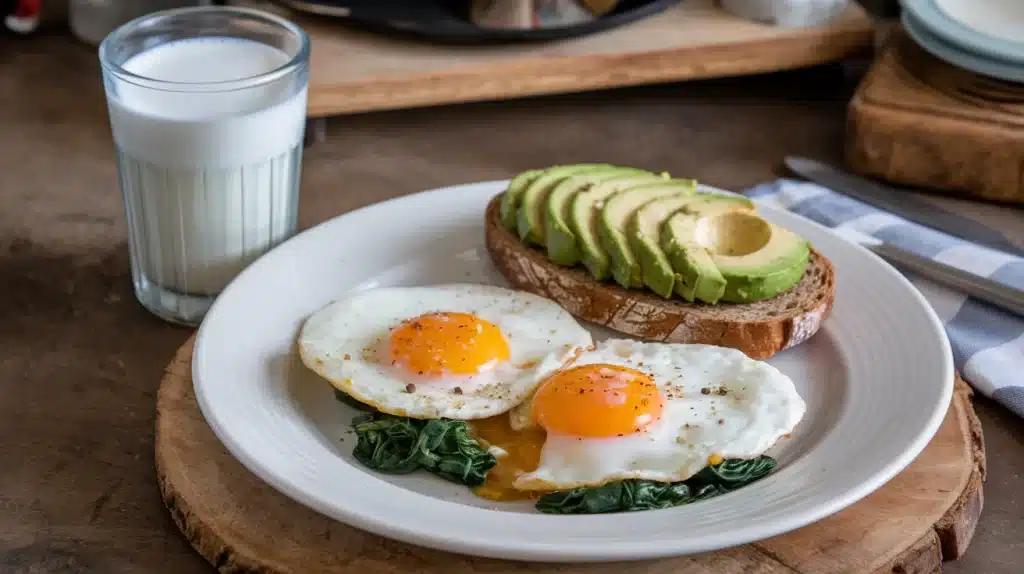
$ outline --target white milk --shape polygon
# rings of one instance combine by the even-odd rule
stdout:
[[[216,295],[246,265],[294,232],[306,103],[306,88],[296,91],[294,76],[265,86],[226,92],[184,92],[158,91],[115,80],[108,100],[135,266],[147,282],[179,294]],[[162,45],[130,58],[122,67],[133,74],[164,81],[200,83],[243,79],[274,70],[290,60],[282,50],[246,39],[186,39]]]

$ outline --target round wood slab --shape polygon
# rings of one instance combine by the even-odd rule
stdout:
[[[400,574],[499,574],[523,572],[573,574],[664,574],[681,572],[738,573],[882,572],[901,573],[940,571],[942,561],[959,558],[970,541],[983,505],[982,483],[985,471],[984,448],[980,425],[971,406],[971,390],[960,380],[944,423],[923,453],[902,473],[867,498],[837,514],[799,530],[758,543],[707,554],[658,561],[596,565],[528,564],[463,556],[421,548],[368,534],[327,518],[295,502],[266,485],[230,456],[206,423],[195,399],[191,377],[192,340],[188,341],[167,368],[158,394],[156,428],[156,469],[162,495],[171,516],[196,550],[221,572]]]

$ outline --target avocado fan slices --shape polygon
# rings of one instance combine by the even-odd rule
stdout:
[[[808,265],[811,245],[806,240],[759,217],[753,204],[744,197],[696,191],[695,180],[677,179],[636,168],[596,163],[557,166],[523,172],[514,178],[500,200],[501,224],[518,235],[521,243],[544,249],[549,260],[564,267],[582,264],[596,281],[612,279],[624,288],[649,290],[666,299],[676,296],[688,302],[717,303],[744,303],[773,298],[799,282]]]

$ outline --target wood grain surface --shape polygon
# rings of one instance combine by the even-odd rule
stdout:
[[[851,168],[863,174],[882,178],[894,182],[958,195],[1014,204],[1024,205],[1024,85],[981,76],[955,67],[928,54],[897,28],[851,101],[848,112],[847,161]]]
[[[289,574],[350,573],[367,574],[501,574],[518,572],[573,574],[766,573],[920,573],[940,571],[942,561],[959,558],[970,541],[982,509],[985,459],[982,431],[971,404],[971,390],[959,379],[948,414],[931,443],[906,470],[873,494],[841,512],[802,529],[758,543],[700,555],[648,562],[576,565],[523,563],[469,557],[430,550],[386,539],[337,523],[283,496],[248,472],[226,452],[199,412],[191,381],[192,340],[183,345],[166,371],[158,393],[156,428],[156,471],[161,493],[171,516],[196,550],[221,572],[255,572]]]
[[[155,401],[164,367],[193,331],[166,324],[143,310],[134,299],[126,238],[128,233],[95,48],[75,42],[63,32],[22,37],[0,36],[0,142],[3,146],[0,222],[0,342],[4,343],[0,372],[0,568],[4,574],[210,574],[215,569],[192,549],[163,506],[154,470]],[[778,177],[781,157],[790,154],[813,156],[838,165],[842,160],[845,109],[860,76],[860,67],[829,65],[777,74],[488,103],[352,115],[329,119],[326,141],[304,151],[299,221],[302,229],[362,206],[425,189],[510,177],[534,166],[604,160],[689,175],[715,186],[738,190]],[[967,554],[942,566],[947,574],[1019,574],[1024,552],[1024,421],[985,397],[975,396],[974,406],[984,427],[988,466],[985,485],[986,506]],[[1004,231],[1018,246],[1024,246],[1024,220],[1018,212],[991,204],[916,194],[920,198]]]
[[[682,80],[753,74],[832,62],[870,51],[874,40],[871,21],[855,3],[836,21],[826,26],[802,29],[786,29],[745,20],[723,11],[714,0],[688,0],[659,14],[613,30],[578,39],[538,44],[475,46],[441,45],[360,30],[342,25],[343,20],[305,15],[278,8],[299,23],[310,35],[312,46],[310,69],[309,114],[315,117],[371,111],[581,91]]]

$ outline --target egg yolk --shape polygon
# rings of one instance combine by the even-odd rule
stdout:
[[[605,364],[590,364],[559,371],[540,386],[533,399],[532,416],[536,422],[550,433],[587,438],[600,438],[622,436],[639,432],[652,423],[660,419],[665,402],[653,379],[645,373],[624,366]]]
[[[405,321],[391,331],[388,342],[388,357],[391,364],[422,376],[440,376],[444,374],[468,375],[478,373],[508,359],[510,355],[509,345],[499,327],[470,313],[439,312],[427,314]]]
[[[535,471],[538,467],[546,433],[542,428],[533,428],[517,432],[511,428],[508,414],[490,418],[471,421],[470,426],[474,436],[490,446],[496,446],[507,452],[504,456],[498,457],[496,465],[487,474],[484,484],[474,489],[476,495],[490,500],[501,501],[523,500],[533,498],[536,493],[516,490],[513,485],[518,476],[523,473]]]

